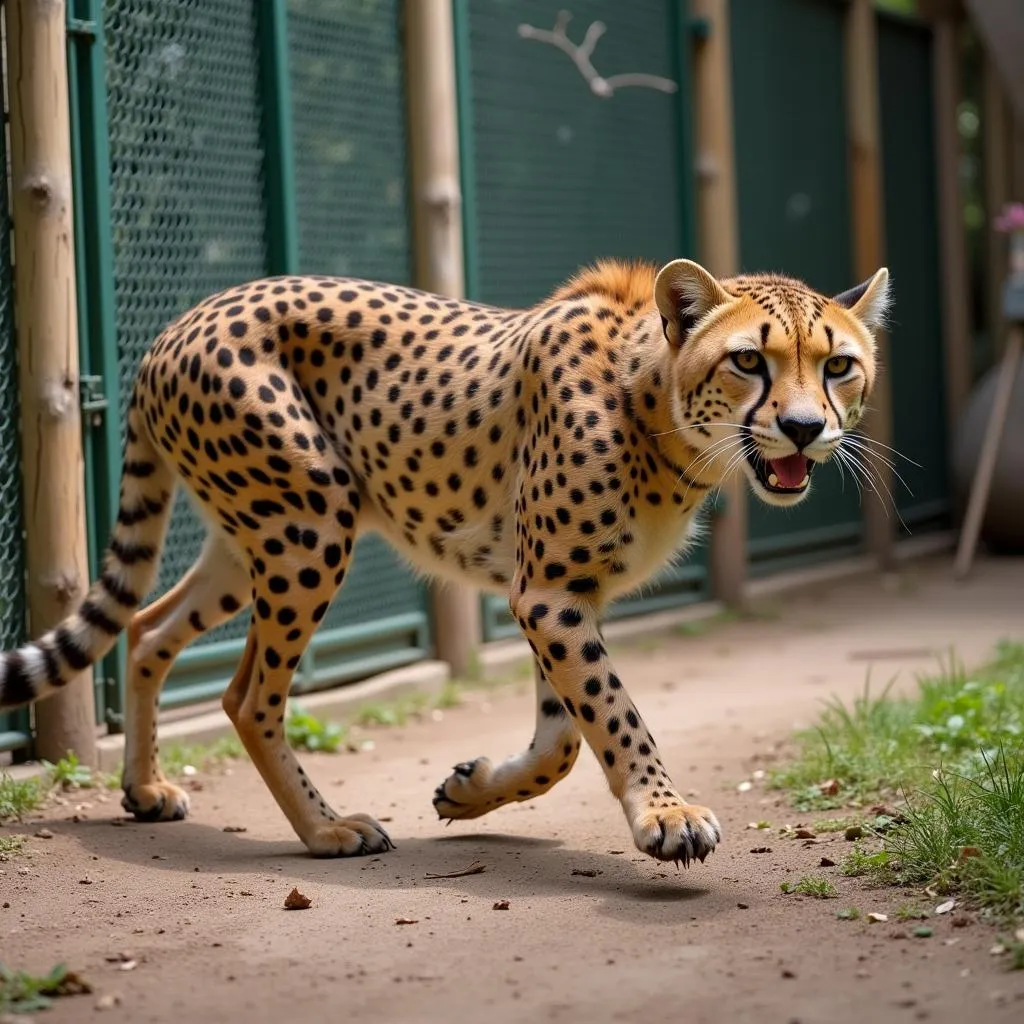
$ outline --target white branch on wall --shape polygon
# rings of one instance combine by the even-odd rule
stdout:
[[[582,43],[576,45],[568,38],[566,29],[572,17],[571,13],[563,10],[558,14],[553,30],[539,29],[525,23],[518,26],[518,33],[521,38],[550,44],[566,53],[577,67],[595,95],[604,98],[610,98],[617,89],[628,87],[645,87],[668,93],[675,93],[679,87],[674,81],[658,76],[641,73],[624,73],[604,78],[597,71],[590,60],[598,41],[608,28],[603,22],[595,21],[587,29]]]

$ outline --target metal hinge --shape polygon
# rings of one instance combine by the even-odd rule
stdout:
[[[90,426],[98,426],[102,423],[103,415],[109,405],[105,392],[103,376],[97,375],[83,375],[79,377],[80,399],[80,409]]]

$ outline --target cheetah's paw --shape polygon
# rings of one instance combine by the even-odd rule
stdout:
[[[380,853],[395,849],[395,845],[386,831],[375,819],[365,814],[353,814],[347,817],[317,825],[311,836],[305,843],[311,854],[317,857],[348,857]]]
[[[124,786],[124,794],[121,802],[123,808],[141,822],[171,821],[182,820],[187,817],[190,805],[188,793],[168,781],[159,781],[147,784],[135,784],[129,783]]]
[[[440,819],[463,820],[482,816],[503,802],[500,798],[496,799],[487,796],[493,770],[490,760],[485,757],[479,757],[474,760],[457,764],[450,775],[435,789],[432,803]]]
[[[721,828],[714,814],[710,809],[695,805],[683,804],[670,807],[644,809],[632,823],[632,830],[636,846],[643,852],[660,860],[682,862],[685,867],[693,860],[704,861],[707,855],[713,851],[721,838]]]

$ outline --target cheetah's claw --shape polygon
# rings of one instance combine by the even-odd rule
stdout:
[[[186,819],[190,804],[188,793],[165,780],[148,784],[126,784],[121,803],[124,810],[130,813],[140,822],[174,821]]]
[[[647,809],[633,822],[632,829],[636,846],[643,852],[659,860],[680,862],[687,868],[693,860],[704,861],[708,854],[712,853],[721,839],[721,828],[711,809],[695,805],[684,804],[672,807]]]

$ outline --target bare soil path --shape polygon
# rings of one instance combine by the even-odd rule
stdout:
[[[714,808],[725,828],[724,843],[705,865],[681,872],[638,854],[592,755],[582,756],[574,773],[547,796],[470,823],[440,827],[430,805],[430,793],[456,761],[485,753],[496,758],[519,749],[532,732],[532,702],[518,687],[476,696],[441,719],[377,732],[373,752],[304,759],[336,806],[387,818],[399,849],[380,858],[322,862],[306,857],[249,763],[200,780],[189,822],[155,826],[119,824],[116,796],[87,808],[77,823],[67,807],[19,830],[51,829],[54,838],[30,840],[30,856],[0,865],[0,960],[41,972],[62,960],[93,982],[94,995],[59,1000],[45,1021],[167,1022],[446,1021],[662,1021],[709,1022],[1024,1021],[1024,975],[988,953],[996,934],[981,923],[955,929],[949,915],[929,922],[935,935],[919,939],[892,914],[901,903],[934,904],[926,895],[873,889],[819,865],[823,855],[838,862],[850,847],[842,837],[814,846],[745,828],[751,821],[798,822],[761,783],[737,791],[795,726],[809,722],[823,698],[861,691],[869,667],[878,683],[896,673],[904,684],[954,646],[964,662],[980,662],[999,639],[1024,636],[1024,561],[981,562],[968,585],[953,586],[947,562],[909,566],[886,587],[876,578],[823,586],[772,600],[772,620],[722,624],[693,637],[675,633],[615,646],[616,665],[653,730],[677,783]],[[780,882],[811,872],[832,876],[841,897],[824,901],[780,893]],[[836,910],[848,906],[891,914],[888,924],[837,920]],[[294,885],[313,900],[310,910],[286,913],[282,901]],[[446,880],[425,877],[464,870],[476,861],[485,872]],[[103,1013],[93,1009],[101,996],[117,994],[120,1004]]]

